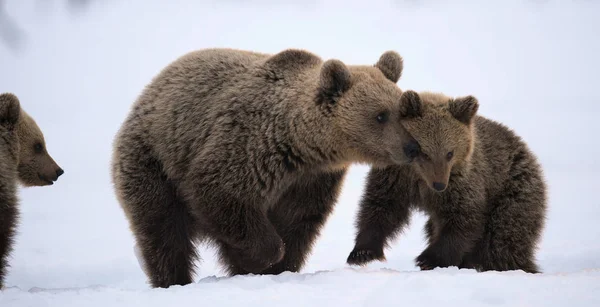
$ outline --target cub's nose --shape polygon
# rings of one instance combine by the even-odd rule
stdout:
[[[64,175],[64,170],[62,168],[58,168],[56,171],[56,176],[57,180],[59,176],[60,177],[63,173]]]
[[[436,191],[440,191],[441,193],[441,191],[445,190],[446,186],[446,184],[438,182],[433,182],[432,187],[433,185],[433,187]]]

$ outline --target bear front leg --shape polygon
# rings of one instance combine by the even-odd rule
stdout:
[[[359,206],[359,210],[356,225],[358,229],[354,248],[350,253],[346,262],[351,265],[365,265],[374,260],[385,261],[384,250],[385,245],[409,223],[410,213],[408,196],[410,192],[408,181],[403,167],[394,166],[383,169],[371,169],[367,177],[367,183],[365,191]]]
[[[262,206],[248,199],[243,200],[239,195],[232,195],[216,185],[200,185],[186,198],[193,209],[195,215],[201,223],[202,231],[207,233],[219,245],[221,262],[224,263],[230,275],[240,274],[244,272],[258,274],[265,269],[278,262],[284,257],[284,243],[268,219]]]
[[[461,198],[454,198],[458,200],[439,205],[438,212],[429,217],[433,227],[436,230],[437,238],[431,241],[428,246],[415,260],[417,265],[422,270],[430,270],[436,267],[460,266],[462,262],[463,256],[472,249],[476,242],[481,236],[483,232],[484,222],[484,215],[477,203]]]
[[[4,286],[4,280],[7,273],[8,261],[9,255],[12,249],[13,242],[13,238],[15,234],[18,215],[18,210],[16,204],[16,199],[8,199],[7,203],[0,205],[0,291]]]
[[[278,203],[268,211],[268,217],[285,243],[285,255],[282,261],[264,271],[263,274],[279,274],[285,271],[298,272],[303,266],[322,227],[331,213],[339,195],[346,170],[307,176],[289,188]]]
[[[434,223],[432,219],[430,217],[425,224],[423,229],[424,229],[425,236],[427,240],[427,244],[429,245],[436,241],[437,239],[437,233],[433,223]]]

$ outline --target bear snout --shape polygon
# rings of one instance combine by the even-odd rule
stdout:
[[[58,167],[58,168],[51,170],[53,171],[48,171],[45,173],[40,173],[38,176],[40,180],[45,184],[41,184],[43,185],[51,185],[58,180],[59,177],[64,174],[64,170],[62,168]]]
[[[441,182],[433,182],[432,185],[433,189],[439,192],[441,192],[445,190],[446,188],[446,184]]]
[[[61,168],[59,167],[53,171],[55,172],[53,174],[51,170],[49,175],[43,176],[46,179],[53,182],[57,181],[60,176],[64,174],[64,170]]]
[[[421,150],[420,145],[417,141],[413,140],[408,142],[403,146],[403,152],[406,157],[407,158],[411,161],[416,158],[420,154]]]
[[[63,169],[59,167],[56,171],[56,178],[54,180],[55,182],[58,178],[59,177],[64,174],[64,170]]]

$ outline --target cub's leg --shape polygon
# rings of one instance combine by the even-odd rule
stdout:
[[[435,239],[430,238],[428,247],[416,258],[416,264],[423,270],[428,270],[437,267],[460,266],[465,255],[472,250],[476,243],[483,236],[485,221],[485,197],[482,193],[478,193],[479,189],[470,185],[462,183],[460,178],[452,178],[449,187],[444,193],[431,194],[423,200],[435,204],[428,209],[432,228],[437,235]]]
[[[428,244],[432,244],[437,239],[439,235],[434,227],[434,223],[432,219],[430,217],[425,224],[424,227],[424,231],[426,239]]]
[[[6,193],[6,201],[0,205],[0,291],[4,286],[4,282],[7,272],[9,255],[12,250],[14,236],[16,231],[18,216],[17,200],[14,191],[11,193]]]
[[[546,215],[546,188],[535,163],[525,159],[517,161],[511,170],[511,178],[507,182],[503,193],[490,202],[492,208],[486,228],[486,235],[480,244],[485,247],[479,250],[474,250],[473,261],[480,271],[494,270],[498,271],[515,270],[521,270],[531,273],[539,273],[540,269],[535,260],[535,252],[544,227]]]
[[[384,169],[372,168],[368,174],[365,191],[360,203],[356,224],[357,230],[354,249],[350,253],[346,262],[351,265],[365,265],[374,260],[385,261],[384,246],[408,225],[410,216],[410,193],[409,178],[406,171],[406,167],[393,166]]]

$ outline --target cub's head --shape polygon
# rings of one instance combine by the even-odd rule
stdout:
[[[375,166],[384,166],[392,164],[404,164],[410,162],[403,153],[403,147],[412,139],[400,123],[400,100],[403,93],[395,83],[400,79],[403,68],[403,61],[400,55],[393,51],[388,51],[382,54],[375,65],[353,66],[347,66],[339,60],[327,60],[321,67],[317,102],[322,108],[327,116],[331,118],[335,131],[335,140],[346,152],[350,153],[350,159],[356,162],[365,163]]]
[[[416,171],[432,190],[440,192],[445,190],[448,184],[451,170],[467,166],[472,155],[474,138],[473,125],[474,119],[478,109],[478,100],[472,96],[450,98],[440,94],[425,92],[419,94],[410,90],[403,93],[401,101],[401,110],[402,124],[416,141],[414,145],[406,151],[407,156],[411,159]]]
[[[0,100],[3,104],[7,104],[11,105],[11,113],[18,109],[19,113],[18,118],[13,125],[18,141],[19,150],[18,155],[18,177],[22,185],[27,186],[39,186],[52,185],[64,172],[56,163],[49,154],[46,148],[44,137],[40,129],[36,123],[20,106],[18,98],[14,95],[9,93],[0,94]]]

